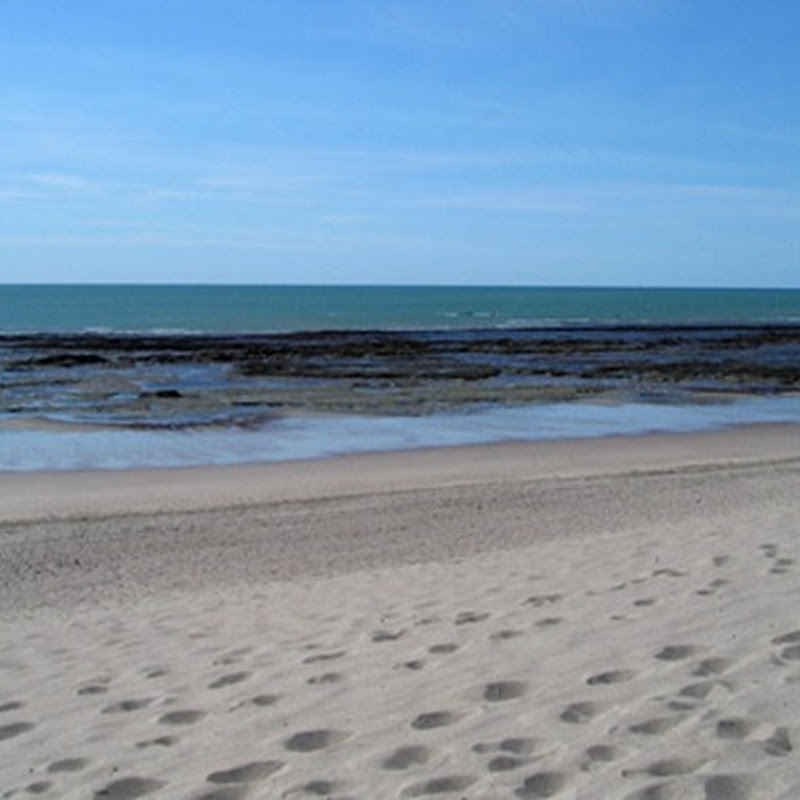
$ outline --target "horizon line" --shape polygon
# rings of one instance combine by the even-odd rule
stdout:
[[[682,284],[592,284],[520,283],[373,283],[351,282],[332,283],[322,282],[240,282],[206,281],[202,282],[176,281],[12,281],[0,281],[0,287],[17,287],[86,288],[90,287],[149,288],[260,288],[359,289],[505,289],[596,290],[638,291],[647,290],[688,291],[800,291],[800,286],[727,285],[721,286]]]

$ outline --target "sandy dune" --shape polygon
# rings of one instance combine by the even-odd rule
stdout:
[[[355,457],[315,463],[201,470],[0,476],[0,797],[117,798],[572,798],[795,798],[800,796],[800,583],[800,430],[783,425],[710,434],[504,446]]]

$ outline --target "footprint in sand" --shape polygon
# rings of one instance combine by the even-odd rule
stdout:
[[[450,775],[430,779],[422,783],[412,785],[402,790],[401,797],[409,797],[411,798],[450,793],[463,791],[476,782],[477,778],[467,775]]]
[[[371,641],[377,643],[396,641],[406,634],[404,630],[396,631],[378,630],[373,633],[371,637]]]
[[[382,768],[388,770],[404,770],[416,765],[422,765],[428,762],[432,754],[430,748],[418,745],[409,745],[398,748],[381,762]]]
[[[780,653],[780,657],[786,660],[795,661],[800,660],[800,645],[793,645],[783,649]]]
[[[427,730],[446,726],[454,724],[459,718],[459,716],[449,711],[436,711],[432,712],[427,712],[419,715],[411,722],[411,727],[418,730]]]
[[[777,757],[787,757],[793,750],[793,746],[791,742],[787,728],[783,727],[777,727],[770,738],[764,741],[763,746],[764,751],[769,755]]]
[[[537,744],[537,740],[527,737],[509,737],[500,741],[498,745],[498,749],[503,752],[513,753],[519,755],[531,755]]]
[[[518,698],[523,696],[526,692],[527,686],[524,682],[518,681],[500,681],[487,684],[484,688],[483,695],[483,699],[492,702],[501,702]]]
[[[213,661],[214,666],[221,665],[232,665],[240,662],[243,656],[245,656],[251,653],[253,649],[252,647],[244,647],[231,652]]]
[[[108,692],[108,686],[101,684],[91,684],[78,688],[77,695],[94,695],[103,694]]]
[[[771,641],[772,644],[777,646],[788,645],[782,649],[779,655],[781,659],[789,661],[795,661],[800,660],[800,631],[793,631],[791,632],[774,637]]]
[[[0,706],[0,713],[8,712],[20,709],[24,707],[24,702],[15,700],[14,701],[10,701]]]
[[[246,785],[231,785],[208,791],[194,797],[193,800],[243,800],[250,795],[250,787]]]
[[[703,681],[684,686],[679,691],[680,696],[696,700],[705,700],[713,690],[717,684],[712,681]]]
[[[310,685],[316,685],[337,683],[344,679],[344,675],[339,672],[327,672],[317,676],[313,676],[305,681]]]
[[[521,758],[516,756],[506,755],[500,755],[491,759],[487,766],[488,772],[503,772],[517,769],[529,763],[529,759]]]
[[[286,762],[278,761],[253,761],[229,769],[212,772],[205,777],[207,781],[214,784],[247,784],[259,782],[265,780],[284,766]]]
[[[337,793],[343,790],[346,785],[342,782],[338,782],[325,779],[317,779],[308,782],[296,789],[282,796],[286,798],[302,795],[309,796],[331,798]]]
[[[637,770],[625,770],[621,773],[625,778],[639,774],[644,774],[653,777],[671,777],[692,774],[701,768],[706,761],[697,759],[670,758],[656,761],[641,769]]]
[[[734,775],[713,775],[704,780],[705,800],[745,800],[753,796],[752,792],[754,784],[753,779],[748,776]]]
[[[699,662],[692,675],[699,677],[708,677],[714,675],[719,675],[723,673],[732,666],[734,662],[728,659],[717,657],[710,657]]]
[[[153,698],[142,698],[140,699],[135,699],[123,700],[109,705],[101,709],[101,713],[120,713],[136,711],[146,707],[152,702]]]
[[[667,661],[675,661],[682,660],[697,654],[702,651],[701,647],[694,645],[669,645],[662,648],[655,656],[656,659]]]
[[[524,634],[522,631],[510,629],[504,629],[491,634],[489,638],[493,641],[503,641],[518,637]]]
[[[250,701],[251,704],[261,707],[271,706],[280,700],[280,695],[270,694],[260,694],[253,697]]]
[[[729,584],[730,581],[720,578],[711,581],[707,587],[696,591],[696,594],[703,596],[712,596],[721,588]]]
[[[443,643],[434,645],[428,648],[428,652],[431,654],[449,654],[459,650],[459,645],[455,643]]]
[[[144,673],[146,679],[154,679],[165,676],[169,674],[169,670],[165,668],[156,667],[148,670]]]
[[[335,651],[335,652],[317,654],[305,658],[302,663],[307,664],[312,664],[325,661],[335,660],[345,656],[345,650]]]
[[[201,719],[205,716],[205,712],[194,710],[181,710],[179,711],[169,712],[161,716],[158,720],[158,723],[172,725],[184,725],[193,724]]]
[[[460,612],[457,616],[454,622],[455,625],[473,624],[484,621],[490,617],[489,612]]]
[[[96,792],[94,796],[96,800],[133,800],[158,791],[168,784],[163,781],[133,776],[116,780]]]
[[[667,702],[666,707],[670,710],[682,714],[686,712],[696,712],[698,705],[696,701],[688,699],[685,700],[681,699],[675,699]]]
[[[774,645],[782,645],[787,644],[800,643],[800,630],[796,630],[791,632],[774,637],[770,642]]]
[[[348,734],[341,731],[326,729],[313,730],[297,733],[284,742],[285,749],[295,752],[311,752],[326,749],[343,741],[348,738]]]
[[[722,719],[717,722],[715,732],[717,738],[743,740],[747,738],[760,724],[757,720],[737,717]]]
[[[481,743],[475,744],[472,748],[474,752],[482,754],[489,753],[497,751],[522,756],[528,756],[534,751],[538,743],[538,740],[528,737],[510,737],[494,743]]]
[[[413,659],[397,665],[395,668],[399,668],[406,669],[413,671],[418,671],[424,668],[426,662],[422,659]]]
[[[301,789],[307,794],[317,796],[324,796],[329,797],[340,788],[343,786],[332,781],[321,779],[308,782]]]
[[[50,763],[46,770],[49,774],[63,773],[70,773],[82,771],[90,763],[88,759],[80,758],[66,758]]]
[[[625,796],[624,800],[682,800],[685,796],[685,791],[668,782],[662,782],[649,785],[639,789]]]
[[[245,680],[251,676],[251,673],[247,671],[241,671],[224,675],[223,675],[213,681],[208,687],[210,689],[218,689],[237,684]]]
[[[584,724],[589,722],[600,713],[600,706],[592,702],[577,702],[566,707],[562,712],[560,716],[562,721],[575,724]]]
[[[535,623],[538,627],[547,627],[557,625],[563,622],[564,618],[562,617],[552,616],[554,617],[546,617],[539,620]]]
[[[587,678],[586,683],[591,686],[610,685],[629,681],[634,678],[636,673],[630,670],[613,670],[597,674]]]
[[[660,735],[670,730],[675,727],[686,718],[682,716],[672,716],[670,717],[664,717],[648,719],[642,722],[631,725],[629,729],[632,733],[644,735]]]
[[[177,737],[171,736],[162,736],[149,740],[140,741],[135,744],[138,749],[142,749],[153,746],[167,747],[172,746],[179,741]]]
[[[37,781],[24,788],[27,793],[36,795],[45,793],[51,788],[52,784],[48,781]],[[3,796],[10,796],[10,794]]]
[[[35,725],[29,722],[15,722],[0,727],[0,740],[12,738],[25,733],[33,729]]]
[[[652,577],[660,577],[658,576],[677,578],[686,576],[686,572],[673,568],[660,568],[652,572]]]
[[[580,767],[585,771],[590,771],[596,767],[616,761],[624,757],[626,753],[620,748],[612,745],[600,744],[589,747],[585,752],[586,757]]]
[[[531,605],[535,608],[538,608],[556,603],[562,599],[562,595],[558,594],[547,594],[545,595],[535,595],[528,598],[524,603]]]
[[[522,798],[534,798],[551,797],[556,795],[562,791],[568,785],[568,776],[564,773],[552,771],[554,772],[541,772],[530,776],[525,779],[522,786],[515,790],[515,796]]]

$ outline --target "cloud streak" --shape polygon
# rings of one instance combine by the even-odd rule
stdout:
[[[296,253],[293,271],[305,278],[321,277],[331,263],[379,271],[407,260],[427,265],[417,273],[433,281],[466,274],[485,282],[525,275],[532,258],[551,259],[598,280],[586,264],[603,264],[610,283],[634,272],[644,255],[668,276],[675,261],[710,270],[706,282],[713,283],[723,259],[750,253],[752,275],[761,275],[757,252],[769,250],[771,263],[796,279],[800,186],[794,89],[800,82],[800,67],[788,32],[800,24],[800,9],[785,8],[781,27],[733,6],[721,24],[714,4],[644,0],[469,0],[453,4],[405,0],[274,3],[204,1],[202,14],[193,2],[91,4],[52,8],[50,26],[41,26],[36,3],[14,3],[0,32],[0,72],[15,76],[0,100],[0,219],[4,262],[24,264],[32,253],[51,258],[54,279],[73,248],[96,274],[114,275],[117,263],[155,273],[181,249],[187,281],[204,247],[228,263],[262,264],[273,253]]]

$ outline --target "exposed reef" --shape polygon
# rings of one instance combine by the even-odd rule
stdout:
[[[800,325],[736,327],[672,327],[644,326],[507,330],[489,329],[443,331],[327,331],[255,335],[159,335],[49,334],[0,336],[0,413],[109,424],[182,427],[210,424],[254,424],[271,415],[293,413],[420,414],[484,404],[515,404],[603,395],[689,400],[730,393],[769,394],[800,391]]]

